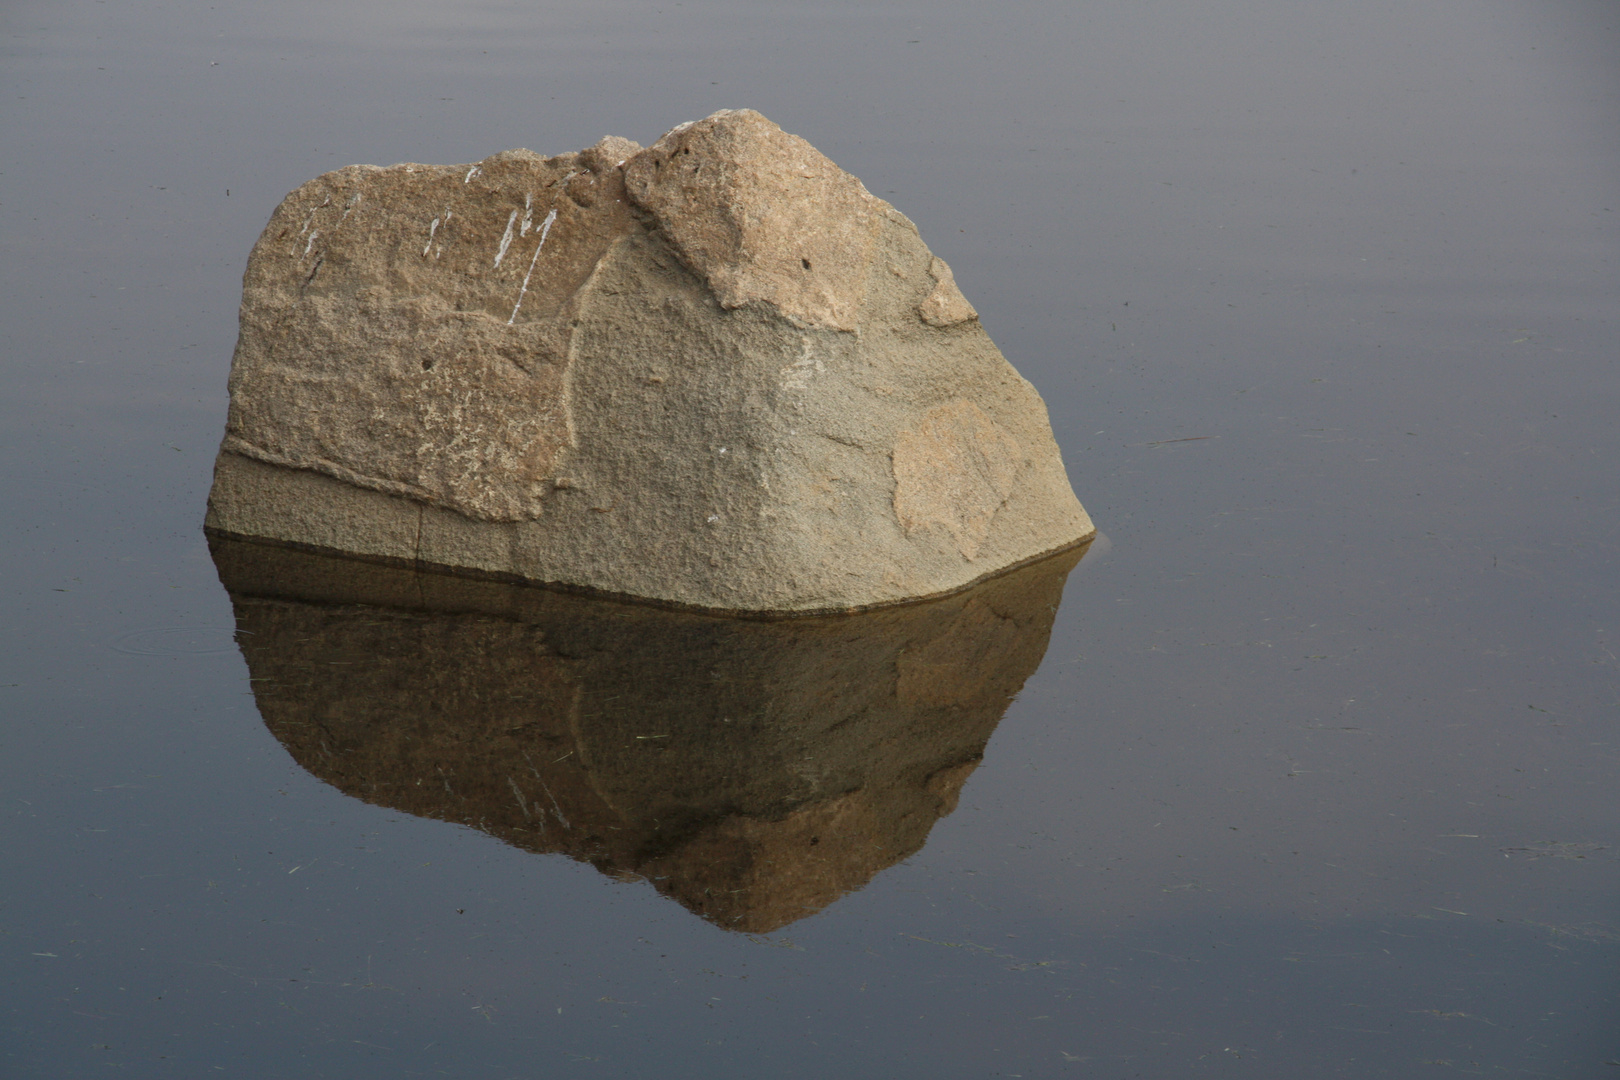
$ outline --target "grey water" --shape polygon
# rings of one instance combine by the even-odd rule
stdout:
[[[1347,1077],[1620,1075],[1620,541],[1616,217],[1620,212],[1620,9],[1600,0],[753,3],[8,0],[0,9],[0,534],[6,569],[0,580],[0,1074],[9,1077]],[[1031,614],[989,667],[973,668],[973,604],[900,618],[940,659],[921,681],[807,631],[764,643],[703,623],[608,631],[604,611],[523,592],[428,598],[429,587],[310,564],[262,572],[210,549],[201,529],[247,252],[280,197],[315,174],[352,162],[470,162],[514,145],[559,154],[616,133],[647,144],[674,124],[729,107],[753,107],[816,146],[919,224],[1006,355],[1045,397],[1073,485],[1103,534]],[[482,759],[493,685],[549,718],[556,679],[608,700],[619,682],[648,702],[541,734],[598,749],[648,715],[685,724],[666,757],[547,761],[558,816],[591,803],[603,838],[635,829],[623,792],[689,807],[692,843],[539,840],[499,787],[520,741]],[[738,711],[769,698],[792,723],[721,742],[681,664],[704,653]],[[750,770],[750,816],[703,804],[705,771],[718,753]],[[528,669],[500,650],[536,627],[587,643]],[[872,726],[831,733],[807,672],[818,669]],[[888,839],[877,854],[793,844],[842,820]],[[842,803],[820,802],[808,756],[836,743]],[[911,687],[928,709],[882,712],[881,680]],[[489,790],[417,793],[451,769]],[[322,756],[321,735],[347,731],[346,756]]]

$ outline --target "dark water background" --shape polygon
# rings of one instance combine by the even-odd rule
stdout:
[[[6,558],[0,675],[0,1075],[22,1077],[1029,1077],[1620,1076],[1620,676],[1617,672],[1616,214],[1620,212],[1620,12],[1611,2],[1480,0],[975,4],[180,2],[9,0],[0,7],[0,530]],[[726,933],[636,882],[345,796],[299,768],[262,724],[201,525],[247,251],[283,193],[347,162],[467,162],[515,145],[557,154],[617,133],[643,142],[720,107],[753,107],[814,144],[917,222],[1006,354],[1046,397],[1075,488],[1105,535],[1070,578],[1047,653],[924,850],[813,916],[768,936]]]

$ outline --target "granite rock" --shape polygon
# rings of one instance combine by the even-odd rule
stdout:
[[[286,197],[255,246],[246,271],[227,429],[216,467],[207,524],[216,533],[722,611],[796,614],[864,608],[938,595],[1084,540],[1095,530],[1070,488],[1041,397],[998,353],[944,262],[929,251],[911,222],[808,144],[745,109],[679,126],[646,150],[622,138],[553,158],[515,149],[470,165],[350,166],[317,178]]]

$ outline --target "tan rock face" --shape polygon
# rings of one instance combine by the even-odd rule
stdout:
[[[1065,578],[1082,551],[1075,548],[940,600],[856,615],[770,621],[722,618],[376,565],[266,545],[215,538],[212,554],[231,597],[258,710],[268,728],[302,767],[339,790],[369,803],[468,826],[532,852],[567,854],[619,879],[642,879],[704,918],[732,931],[769,932],[813,913],[921,848],[937,819],[950,812],[1006,708],[1043,656]]]
[[[908,533],[936,525],[948,530],[965,559],[973,559],[989,532],[995,517],[1012,492],[1024,454],[1018,442],[971,401],[960,399],[927,412],[915,430],[901,431],[892,456],[895,478],[894,510]]]
[[[647,149],[612,137],[583,152],[548,158],[516,149],[468,166],[349,166],[306,183],[279,206],[248,261],[228,420],[207,522],[217,532],[729,611],[815,612],[885,604],[942,593],[1088,537],[1094,529],[1071,491],[1038,394],[996,352],[944,262],[930,253],[909,221],[805,142],[746,109],[681,126]]]
[[[357,485],[444,505],[476,519],[510,521],[537,517],[571,424],[566,383],[572,301],[607,250],[634,227],[617,164],[594,154],[547,158],[516,150],[471,166],[348,167],[319,178],[290,195],[273,217],[248,266],[225,449],[277,465],[313,469]]]
[[[703,277],[725,309],[761,300],[807,327],[856,330],[881,219],[890,208],[803,139],[783,132],[759,114],[747,110],[723,113],[675,130],[626,164],[625,183],[635,201],[651,213],[685,263]]]
[[[935,287],[918,307],[918,313],[924,322],[934,327],[946,327],[977,318],[977,312],[961,293],[954,280],[954,276],[944,260],[934,257],[929,265],[929,273],[935,283]]]

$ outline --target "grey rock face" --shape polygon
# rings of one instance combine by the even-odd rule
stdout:
[[[997,352],[943,261],[929,253],[912,223],[809,145],[751,111],[733,111],[673,130],[648,149],[612,137],[583,152],[548,158],[516,149],[468,166],[351,166],[317,178],[289,195],[273,216],[247,264],[226,436],[217,463],[207,525],[218,533],[592,590],[720,611],[800,613],[856,609],[941,594],[1085,539],[1095,531],[1069,486],[1040,396]]]

